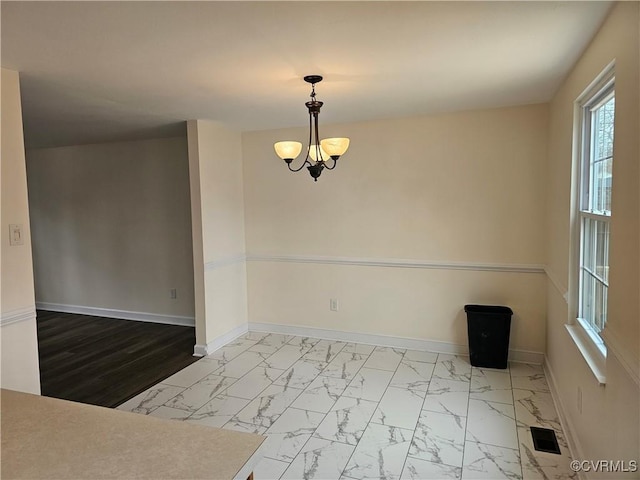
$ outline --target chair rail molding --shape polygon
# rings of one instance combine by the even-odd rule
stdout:
[[[404,268],[454,270],[465,270],[499,272],[545,274],[545,269],[543,265],[535,264],[509,264],[466,262],[456,262],[434,261],[415,259],[377,258],[347,257],[304,255],[284,255],[253,253],[248,253],[247,262],[274,262],[297,263],[308,263],[334,265],[347,265],[367,267],[379,267]]]
[[[219,269],[224,267],[241,263],[246,262],[247,258],[247,255],[243,253],[236,254],[230,255],[211,261],[205,262],[204,267],[204,271],[210,271]]]
[[[544,271],[552,284],[556,289],[560,293],[567,304],[568,304],[568,287],[564,286],[564,284],[560,281],[558,277],[555,273],[549,266],[545,266]]]
[[[36,318],[36,308],[34,304],[33,306],[25,307],[18,309],[14,309],[0,314],[0,326],[3,326],[12,324],[33,319],[34,321]]]

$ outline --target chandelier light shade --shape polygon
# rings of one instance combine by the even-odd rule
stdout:
[[[333,170],[337,164],[337,160],[347,151],[349,144],[349,138],[330,138],[319,140],[318,118],[323,102],[316,100],[315,84],[321,82],[324,77],[317,75],[304,76],[304,80],[312,85],[311,100],[305,103],[309,113],[309,139],[304,162],[297,168],[291,167],[292,163],[302,151],[302,143],[295,141],[281,141],[274,144],[274,148],[278,156],[285,161],[290,171],[297,172],[306,166],[310,174],[316,182],[324,169]]]
[[[308,154],[310,158],[314,161],[318,161],[317,152],[317,145],[312,146],[314,147],[310,146],[308,149]],[[321,158],[326,159],[330,158],[328,154],[322,146],[322,143],[320,146],[320,154]]]
[[[282,141],[274,144],[274,147],[278,156],[285,160],[289,159],[293,160],[299,155],[302,149],[302,145],[300,142],[290,141]]]
[[[349,138],[330,138],[321,140],[321,147],[326,153],[332,157],[336,156],[339,157],[345,153],[349,146],[350,141]]]

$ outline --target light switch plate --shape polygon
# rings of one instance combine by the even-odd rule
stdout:
[[[10,245],[13,246],[23,245],[24,244],[22,224],[9,224],[10,236]]]

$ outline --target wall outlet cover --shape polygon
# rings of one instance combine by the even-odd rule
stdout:
[[[21,245],[25,244],[24,243],[22,224],[9,224],[10,236],[10,245],[13,246]]]

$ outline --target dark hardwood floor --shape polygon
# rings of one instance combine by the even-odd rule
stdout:
[[[195,328],[189,327],[151,323],[38,310],[37,319],[41,388],[42,395],[113,408],[197,360],[192,354],[195,341]]]

